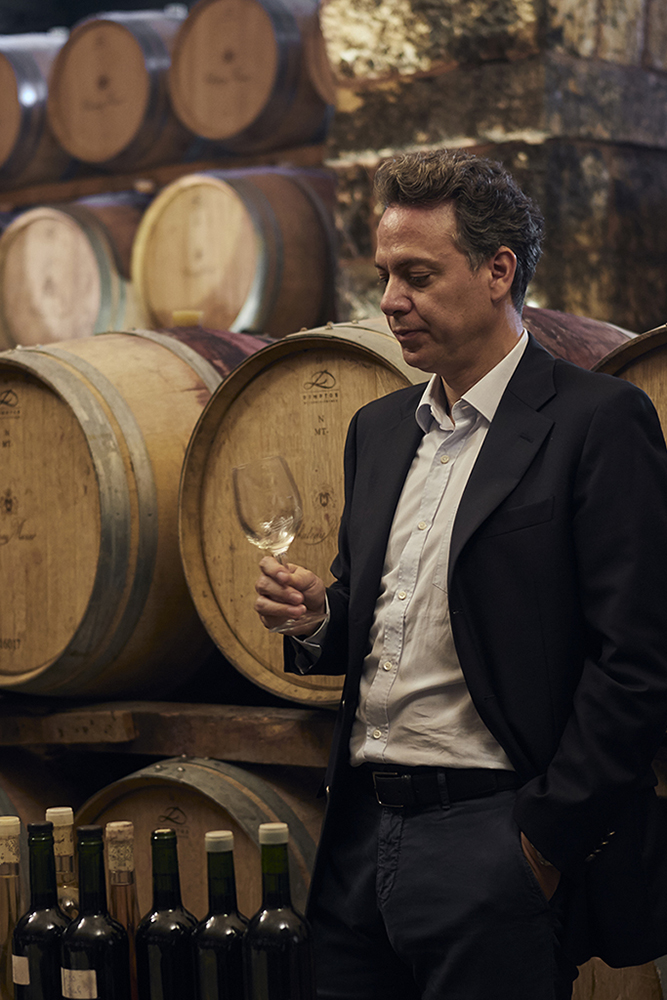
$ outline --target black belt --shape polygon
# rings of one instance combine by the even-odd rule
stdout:
[[[496,769],[470,768],[438,768],[432,767],[404,768],[387,765],[383,767],[366,762],[357,768],[353,768],[369,791],[373,790],[380,805],[393,808],[421,808],[438,804],[446,806],[454,802],[490,795],[500,791],[516,789],[520,783],[515,772]]]

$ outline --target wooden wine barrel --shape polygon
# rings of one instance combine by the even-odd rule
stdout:
[[[64,28],[41,34],[9,35],[0,36],[0,186],[4,187],[62,178],[73,166],[72,157],[59,144],[52,133],[46,113],[49,77],[52,63],[67,39],[67,32]]]
[[[152,325],[168,326],[174,309],[202,310],[204,325],[225,329],[282,335],[332,319],[334,306],[334,251],[331,213],[322,194],[332,190],[331,176],[324,171],[271,168],[189,174],[164,188],[148,208],[137,230],[132,257],[132,277],[137,296]]]
[[[234,514],[231,469],[261,455],[283,454],[295,475],[304,505],[304,526],[290,550],[290,559],[308,566],[326,579],[336,550],[338,524],[343,505],[342,456],[347,426],[354,412],[367,401],[427,377],[404,363],[399,347],[383,319],[313,330],[275,342],[242,363],[213,395],[192,436],[183,468],[179,518],[182,561],[192,597],[206,629],[225,656],[243,674],[263,689],[295,702],[333,707],[339,699],[342,680],[336,677],[286,675],[283,670],[282,637],[266,632],[252,608],[259,553],[248,543]]]
[[[103,334],[53,347],[25,348],[0,354],[0,434],[3,475],[0,497],[0,578],[5,582],[0,611],[0,689],[61,696],[106,696],[162,692],[176,687],[198,667],[211,647],[188,594],[179,558],[177,528],[178,485],[183,455],[195,422],[222,376],[202,357],[177,339],[148,331]],[[262,342],[235,334],[236,360],[253,352]]]
[[[642,334],[627,343],[618,346],[599,362],[597,370],[628,380],[642,389],[651,399],[659,415],[663,431],[667,436],[667,324]]]
[[[108,821],[129,820],[134,823],[136,879],[141,913],[147,912],[151,902],[150,834],[153,829],[171,827],[177,831],[180,878],[184,905],[200,919],[207,911],[206,868],[204,835],[207,830],[230,829],[234,834],[235,863],[239,908],[249,916],[258,909],[261,901],[261,884],[258,827],[261,822],[287,822],[290,830],[290,877],[294,904],[300,909],[304,908],[323,812],[323,800],[315,798],[322,772],[304,768],[242,768],[210,759],[180,757],[151,765],[113,783],[91,797],[76,814],[75,824],[95,823],[105,825]]]
[[[319,24],[317,4],[304,0],[198,0],[180,29],[174,47],[169,75],[169,88],[173,107],[181,122],[197,135],[217,143],[230,152],[245,153],[266,151],[323,140],[335,104],[335,86]]]
[[[7,349],[19,345],[28,346],[90,336],[97,332],[145,325],[143,314],[137,305],[130,280],[130,259],[132,242],[147,202],[144,196],[125,193],[85,198],[75,203],[36,207],[20,214],[8,225],[0,237],[0,349]]]
[[[326,582],[336,550],[338,526],[343,504],[342,454],[349,419],[362,404],[396,389],[427,380],[426,374],[405,364],[401,351],[383,316],[350,324],[337,324],[288,337],[263,349],[239,366],[214,394],[193,431],[183,469],[179,506],[180,547],[186,579],[201,619],[218,647],[242,674],[264,689],[295,702],[332,706],[339,700],[342,680],[334,677],[286,675],[283,670],[282,638],[264,630],[253,609],[258,557],[246,539],[235,516],[230,470],[262,455],[283,454],[295,475],[304,505],[304,522],[288,558],[315,570]],[[589,332],[588,322],[553,311],[532,309],[526,321],[538,338],[562,357],[585,355],[582,344]],[[588,351],[589,357],[601,358],[610,345],[626,341],[630,334],[591,320],[598,341]]]
[[[62,147],[79,160],[107,169],[126,169],[179,160],[193,139],[171,112],[167,93],[166,76],[170,62],[170,49],[186,12],[174,5],[164,11],[122,11],[89,18],[76,25],[55,61],[50,80],[47,110],[51,126]]]
[[[554,355],[588,369],[595,367],[608,353],[637,336],[635,333],[606,322],[552,310],[532,307],[524,307],[523,320],[526,327],[544,347]]]

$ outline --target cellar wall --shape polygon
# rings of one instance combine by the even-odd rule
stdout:
[[[322,8],[321,21],[338,88],[337,109],[327,143],[327,160],[339,180],[338,223],[340,238],[339,309],[344,320],[377,311],[379,298],[372,261],[377,212],[371,195],[372,176],[379,160],[397,151],[445,145],[470,149],[504,162],[544,210],[547,226],[545,252],[529,297],[535,305],[583,314],[639,331],[661,323],[667,311],[667,234],[660,222],[667,209],[667,7],[659,0],[556,2],[504,0],[494,3],[393,0],[386,2],[331,0]]]

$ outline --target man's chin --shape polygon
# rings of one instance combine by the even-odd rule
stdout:
[[[434,369],[428,359],[418,350],[411,351],[405,346],[401,344],[403,359],[408,366],[418,369],[427,373],[432,373]]]

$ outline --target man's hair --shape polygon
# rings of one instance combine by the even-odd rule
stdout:
[[[453,203],[457,225],[456,245],[467,257],[472,270],[476,270],[503,245],[509,247],[517,257],[517,267],[511,291],[514,308],[521,314],[527,286],[533,275],[541,253],[544,220],[538,207],[519,187],[513,178],[501,164],[458,150],[439,149],[433,151],[402,154],[381,162],[375,176],[375,195],[384,206],[397,205],[432,207],[449,201]]]

